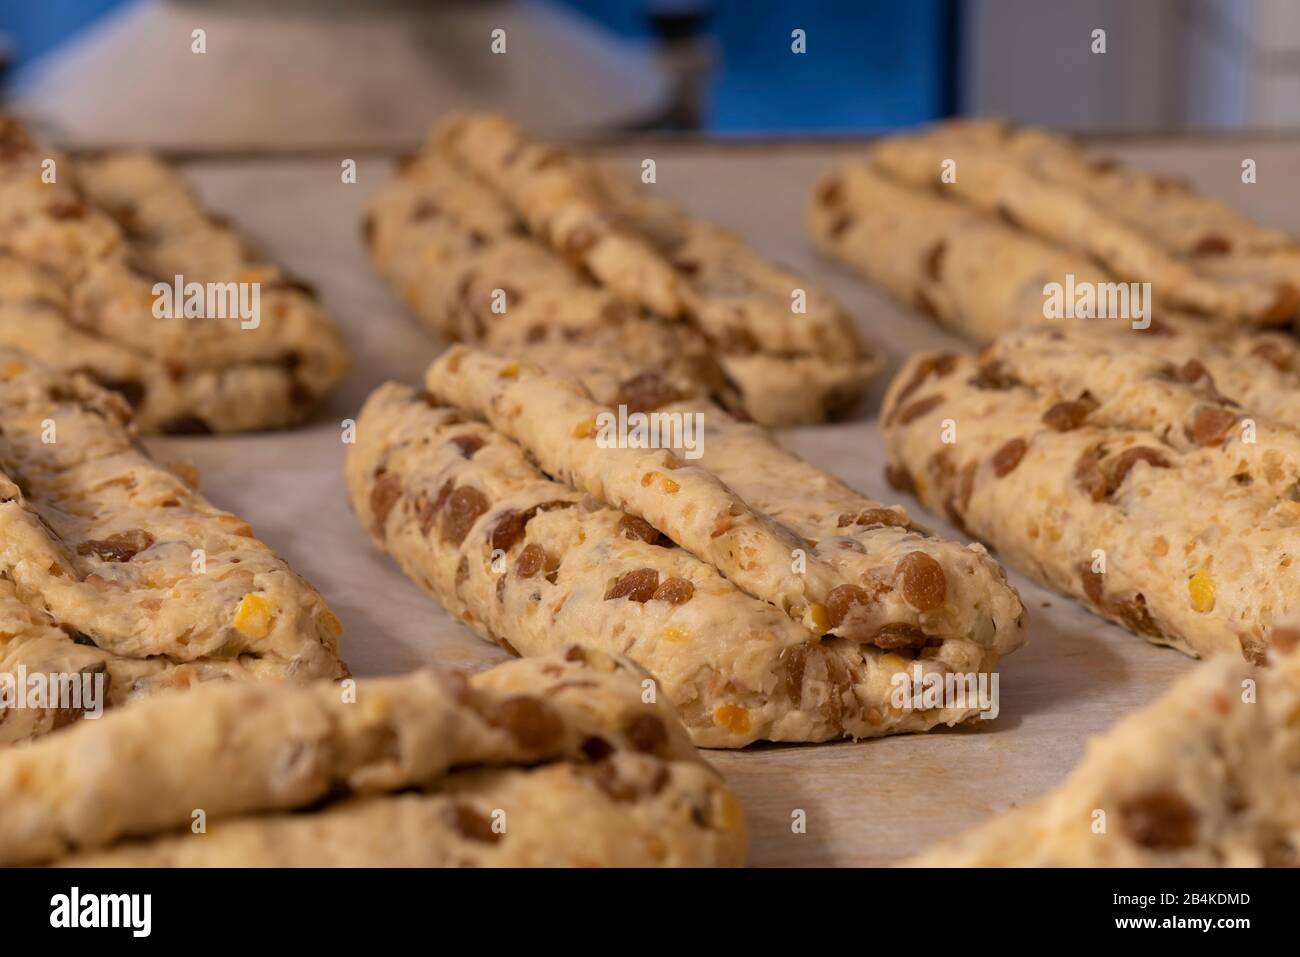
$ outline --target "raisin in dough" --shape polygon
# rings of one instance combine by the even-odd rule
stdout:
[[[0,226],[7,240],[0,258],[0,346],[16,347],[57,368],[82,371],[119,393],[135,408],[137,425],[146,432],[196,433],[282,427],[302,420],[320,396],[344,376],[349,362],[335,327],[310,290],[275,267],[253,258],[230,228],[201,208],[185,182],[156,159],[141,154],[118,154],[77,162],[34,143],[20,126],[9,120],[0,125]],[[257,328],[242,328],[240,319],[160,319],[153,316],[155,281],[173,285],[178,273],[186,282],[257,283],[261,294]],[[58,181],[42,183],[42,162],[51,156],[57,160]]]
[[[1157,700],[1090,742],[1085,758],[1064,783],[1049,794],[925,852],[907,863],[924,867],[1136,867],[1295,866],[1300,863],[1300,724],[1300,653],[1281,654],[1282,646],[1293,647],[1300,634],[1287,628],[1271,636],[1277,656],[1268,668],[1254,666],[1231,654],[1200,664]]]
[[[1062,320],[1045,315],[1047,285],[1074,283],[1076,288],[1103,288],[1120,280],[1084,250],[1060,246],[1011,224],[1002,216],[936,194],[933,190],[893,180],[868,161],[853,161],[828,171],[820,178],[812,194],[808,216],[809,230],[822,251],[849,264],[902,302],[941,323],[946,329],[983,344],[1022,326],[1059,324]],[[1153,330],[1215,336],[1244,331],[1241,324],[1219,317],[1197,315],[1175,305],[1154,285],[1145,307]],[[1075,322],[1101,334],[1129,332],[1136,318],[1100,318]]]
[[[0,349],[0,615],[0,665],[11,675],[21,664],[30,673],[103,673],[109,707],[146,693],[213,679],[294,680],[342,677],[346,672],[336,648],[341,626],[320,595],[259,540],[245,522],[212,506],[184,478],[149,459],[136,441],[125,402],[84,378],[57,373],[15,352]],[[81,715],[50,709],[0,709],[0,744],[21,741],[59,727]]]
[[[1194,654],[1232,651],[1260,661],[1275,619],[1300,612],[1292,545],[1300,519],[1300,450],[1292,423],[1300,400],[1300,384],[1283,347],[1262,353],[1196,336],[1100,336],[1054,329],[1009,333],[976,358],[945,355],[915,356],[900,372],[887,394],[882,420],[893,480],[988,544],[1009,564],[1149,639]],[[957,442],[943,442],[944,420],[955,422]]]
[[[999,643],[952,638],[919,650],[890,651],[837,638],[821,640],[774,607],[741,592],[714,568],[666,539],[653,526],[546,477],[517,444],[424,393],[391,383],[373,393],[358,419],[358,441],[347,450],[346,481],[353,507],[377,543],[396,559],[405,572],[476,633],[525,656],[547,655],[571,640],[630,656],[657,677],[698,745],[736,748],[758,740],[816,741],[922,730],[976,718],[975,708],[907,709],[892,707],[893,676],[919,666],[929,674],[984,671],[996,665]],[[1005,641],[1014,646],[1017,622],[1011,624]]]
[[[1014,128],[998,122],[957,122],[938,125],[921,133],[885,138],[869,150],[870,161],[887,176],[924,189],[935,188],[981,210],[995,214],[1058,245],[1096,258],[1125,281],[1149,282],[1171,306],[1257,325],[1281,324],[1294,318],[1300,301],[1300,251],[1293,237],[1256,225],[1220,203],[1198,196],[1183,184],[1108,162],[1093,161],[1067,140],[1041,130]],[[946,163],[956,163],[953,182],[941,181]]]
[[[425,152],[401,165],[393,181],[375,197],[367,214],[365,233],[372,259],[416,314],[443,335],[502,351],[552,361],[571,370],[592,354],[593,341],[615,364],[660,355],[659,370],[688,379],[702,392],[771,426],[820,421],[852,405],[882,361],[859,344],[851,323],[825,294],[757,257],[730,233],[690,219],[670,205],[653,200],[603,165],[534,144],[499,117],[478,116],[453,119],[436,129]],[[802,288],[808,301],[806,314],[794,315],[790,303],[793,289]],[[593,248],[578,256],[570,248],[576,237],[593,235]],[[578,349],[551,348],[539,355],[538,343],[560,337]],[[502,165],[513,149],[517,158]]]
[[[23,749],[0,753],[0,798],[8,811],[0,823],[0,863],[54,863],[72,866],[208,866],[725,865],[744,861],[744,820],[737,802],[694,750],[672,711],[644,696],[647,675],[630,662],[574,645],[561,656],[512,662],[469,678],[457,673],[419,672],[397,678],[360,681],[353,689],[325,683],[274,690],[254,685],[212,685],[184,694],[167,694]],[[191,829],[195,809],[204,811],[204,830]]]
[[[1020,608],[990,561],[982,565],[959,549],[932,549],[941,559],[918,547],[922,538],[885,530],[864,537],[861,563],[854,560],[856,550],[842,541],[820,544],[824,536],[837,534],[840,517],[849,512],[853,521],[877,504],[851,495],[836,512],[834,530],[823,520],[798,523],[818,536],[812,540],[762,510],[793,498],[808,502],[805,492],[793,497],[765,486],[761,504],[752,504],[703,463],[698,465],[672,451],[605,447],[598,440],[597,418],[611,413],[573,380],[548,374],[536,366],[456,347],[435,362],[425,378],[429,391],[464,411],[487,420],[494,429],[523,446],[548,474],[645,521],[716,569],[745,592],[782,609],[815,634],[831,634],[888,648],[926,643],[929,638],[966,638],[977,632],[991,642],[996,627],[987,607],[1007,597],[1000,623],[1009,636]],[[703,449],[724,466],[731,481],[757,486],[766,472],[774,482],[795,482],[799,477],[791,457],[781,456],[760,429],[744,430],[718,410],[691,408],[680,411],[703,419]],[[816,487],[825,476],[805,465],[802,474]],[[958,553],[969,560],[960,565],[940,563]],[[727,437],[721,450],[708,448],[720,433]]]

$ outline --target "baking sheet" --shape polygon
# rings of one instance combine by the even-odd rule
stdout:
[[[414,382],[441,348],[402,308],[368,264],[358,228],[366,199],[390,174],[387,160],[358,157],[358,183],[341,183],[340,156],[325,159],[195,160],[184,167],[211,206],[225,214],[272,258],[314,283],[341,325],[356,362],[352,375],[308,426],[292,431],[231,438],[149,440],[159,458],[188,459],[200,467],[203,490],[213,501],[249,520],[258,534],[322,591],[345,625],[342,653],[357,676],[397,673],[429,663],[485,668],[506,656],[461,627],[374,548],[348,507],[342,479],[342,426],[373,388],[388,378]],[[750,861],[757,865],[885,865],[1035,796],[1059,782],[1081,756],[1086,739],[1154,696],[1194,662],[1170,650],[1153,647],[1012,573],[1030,614],[1030,642],[1000,666],[1001,714],[975,728],[851,743],[755,747],[739,752],[708,752],[741,797],[750,821]],[[890,374],[909,351],[964,346],[817,254],[803,232],[804,203],[814,177],[829,163],[854,152],[852,144],[699,146],[649,141],[605,151],[635,171],[646,156],[656,159],[659,189],[697,214],[736,229],[759,250],[821,281],[857,317],[865,335],[891,356]],[[1300,145],[1289,141],[1232,139],[1220,141],[1116,141],[1104,152],[1173,175],[1186,175],[1204,192],[1221,197],[1265,222],[1300,232],[1300,208],[1284,203],[1286,184],[1300,181]],[[881,478],[881,442],[874,421],[882,380],[852,422],[791,431],[783,438],[793,450],[876,498],[901,501]],[[949,537],[961,535],[905,499],[912,514]],[[1241,185],[1239,164],[1247,157],[1258,163],[1259,183]],[[804,833],[791,827],[797,810],[807,818]]]

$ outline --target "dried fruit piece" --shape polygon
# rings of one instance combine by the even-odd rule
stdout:
[[[516,574],[521,578],[531,578],[542,572],[547,563],[547,556],[543,547],[534,542],[525,546],[521,552],[515,566]]]
[[[1008,441],[998,449],[992,458],[992,462],[995,475],[1000,478],[1008,474],[1017,467],[1027,451],[1027,445],[1024,439],[1018,437]]]
[[[1225,255],[1231,252],[1232,244],[1227,238],[1213,234],[1209,234],[1198,240],[1192,250],[1194,256],[1212,256]]]
[[[667,602],[674,605],[684,604],[692,598],[694,593],[694,585],[688,580],[678,577],[669,577],[653,593],[652,600]]]
[[[264,596],[254,593],[248,593],[242,599],[233,620],[233,625],[238,631],[251,638],[258,639],[263,638],[270,632],[274,609],[272,603]]]
[[[1081,583],[1086,597],[1097,609],[1104,609],[1106,605],[1104,590],[1104,575],[1094,571],[1089,563],[1082,563],[1079,567]]]
[[[479,517],[487,511],[490,503],[484,494],[471,486],[463,486],[455,489],[447,500],[442,519],[442,540],[452,544],[460,544]]]
[[[1143,847],[1158,850],[1175,850],[1193,845],[1197,838],[1197,816],[1193,807],[1178,793],[1167,791],[1158,791],[1128,799],[1120,805],[1121,827],[1126,836],[1135,843]]]
[[[933,374],[940,378],[950,373],[955,366],[957,361],[956,355],[949,353],[927,356],[919,361],[911,379],[899,392],[895,403],[900,406],[908,398]]]
[[[1084,424],[1088,415],[1096,408],[1095,403],[1091,403],[1081,400],[1062,400],[1053,405],[1043,414],[1042,421],[1051,428],[1059,432],[1071,431],[1080,427]]]
[[[841,625],[855,607],[866,607],[872,603],[872,598],[863,588],[850,584],[842,584],[835,587],[828,593],[825,605],[829,627],[833,629]]]
[[[823,634],[829,631],[832,626],[829,614],[825,606],[819,603],[814,602],[809,605],[809,612],[813,622],[819,634]]]
[[[620,384],[613,404],[626,406],[628,413],[640,412],[647,413],[681,400],[684,396],[679,390],[664,379],[658,372],[647,370],[636,375]]]
[[[493,527],[490,536],[490,543],[493,550],[509,551],[523,536],[528,519],[532,516],[533,510],[523,511],[515,509],[508,509],[501,513]]]
[[[1106,470],[1107,474],[1105,490],[1108,495],[1118,490],[1133,467],[1139,462],[1145,462],[1154,468],[1170,468],[1169,460],[1159,451],[1148,447],[1137,446],[1123,451],[1110,462]]]
[[[730,703],[726,703],[717,707],[714,713],[715,722],[726,728],[732,733],[738,735],[744,735],[749,732],[751,723],[749,713],[744,707]]]
[[[845,513],[838,516],[837,527],[846,527],[850,525],[867,526],[874,526],[907,527],[909,523],[906,515],[895,509],[887,508],[867,508],[858,513]]]
[[[903,595],[908,604],[920,611],[928,611],[942,606],[946,598],[947,586],[946,576],[941,565],[932,557],[922,551],[912,551],[898,563],[896,574],[901,578]]]
[[[433,499],[421,506],[418,517],[420,533],[427,536],[435,523],[439,513],[454,488],[454,481],[449,479],[440,488]]]
[[[644,541],[649,544],[660,544],[661,534],[655,527],[640,517],[624,513],[618,524],[618,529],[621,534],[628,539]]]
[[[893,418],[898,424],[907,425],[930,412],[945,402],[943,395],[935,395],[917,401],[897,409]]]
[[[894,622],[882,626],[870,639],[870,643],[887,650],[924,647],[929,640],[927,635],[917,626],[906,623]]]
[[[127,562],[140,552],[152,546],[155,540],[149,532],[139,529],[131,529],[111,536],[102,540],[87,540],[78,545],[76,554],[84,556],[92,555],[105,562]]]
[[[1216,591],[1213,579],[1208,570],[1202,569],[1191,575],[1188,584],[1188,591],[1193,608],[1200,613],[1207,613],[1211,611],[1215,604]]]
[[[523,750],[535,753],[547,751],[560,741],[565,731],[563,722],[553,709],[543,701],[530,695],[519,694],[494,703],[491,707],[480,710],[481,716],[490,724],[507,732]]]
[[[801,710],[815,713],[831,724],[840,724],[844,715],[844,697],[851,686],[851,676],[841,660],[828,652],[820,642],[813,641],[787,648],[781,653],[781,664],[787,696]]]
[[[1074,474],[1075,479],[1094,502],[1101,502],[1107,494],[1107,479],[1098,457],[1100,453],[1098,449],[1089,449],[1082,453],[1075,465]]]
[[[482,437],[472,434],[463,434],[452,437],[449,441],[457,446],[466,459],[472,458],[475,453],[485,445],[485,441]]]
[[[650,754],[662,754],[668,742],[668,731],[662,720],[653,714],[643,713],[636,716],[630,723],[626,732],[629,740],[637,751]]]
[[[1222,445],[1238,422],[1238,416],[1228,409],[1216,408],[1204,408],[1197,413],[1187,432],[1189,438],[1199,446],[1210,447]]]
[[[668,494],[674,494],[681,490],[679,483],[657,471],[650,471],[641,477],[641,486],[648,487],[653,483],[657,482],[660,488]]]
[[[461,802],[453,802],[448,809],[448,826],[466,839],[483,843],[498,843],[504,835],[494,830],[490,819],[478,811]]]
[[[630,802],[644,795],[652,795],[660,793],[668,781],[669,773],[665,766],[658,765],[648,772],[629,769],[618,763],[616,759],[602,761],[592,766],[590,772],[594,781],[608,796],[617,801]]]
[[[617,578],[608,588],[604,596],[605,600],[613,600],[626,597],[631,601],[643,603],[650,600],[654,596],[659,584],[658,571],[651,568],[643,568],[625,573]]]
[[[979,367],[976,374],[970,381],[971,385],[982,390],[995,391],[1007,391],[1023,383],[1015,374],[1007,370],[1004,362],[998,358],[982,363]]]
[[[1193,384],[1203,378],[1208,380],[1212,386],[1213,382],[1210,372],[1199,359],[1191,358],[1184,363],[1177,371],[1177,376],[1182,382]]]

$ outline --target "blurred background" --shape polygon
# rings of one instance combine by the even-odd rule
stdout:
[[[956,113],[988,113],[1082,131],[1297,128],[1300,124],[1300,2],[1293,0],[438,0],[7,0],[0,4],[0,93],[7,108],[19,111],[68,145],[105,146],[129,143],[192,151],[411,147],[441,112],[455,108],[500,108],[540,132],[574,135],[636,130],[701,131],[714,135],[861,134],[923,122]],[[806,53],[792,52],[793,30],[804,30]],[[1104,52],[1097,52],[1096,30],[1104,30]]]

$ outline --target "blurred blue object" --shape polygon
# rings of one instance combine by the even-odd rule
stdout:
[[[704,15],[703,34],[715,45],[720,61],[707,89],[704,127],[713,132],[804,131],[866,131],[913,125],[953,113],[956,70],[957,1],[953,0],[721,0],[561,0],[616,33],[646,40],[652,39],[651,14],[691,12]],[[805,30],[807,53],[791,52],[791,32]]]
[[[6,35],[9,41],[15,67],[24,65],[84,27],[104,13],[121,4],[126,0],[4,0],[0,5],[0,34]]]
[[[716,133],[874,131],[924,122],[953,113],[956,69],[957,0],[551,0],[570,7],[616,35],[646,42],[678,42],[695,31],[717,65],[701,79],[691,73],[689,105],[650,121],[656,126],[695,125]],[[125,0],[0,0],[0,33],[8,37],[11,66],[26,65]],[[791,51],[791,32],[796,29],[806,32],[806,53]]]

